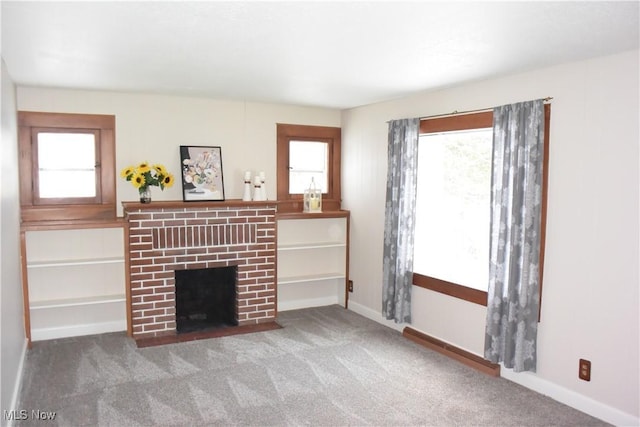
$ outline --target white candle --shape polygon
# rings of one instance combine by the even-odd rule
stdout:
[[[251,173],[250,171],[246,171],[244,177],[245,181],[250,181],[251,177]]]

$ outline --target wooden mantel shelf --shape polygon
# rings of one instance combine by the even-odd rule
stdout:
[[[220,207],[246,207],[251,208],[256,207],[277,205],[277,201],[244,201],[240,199],[230,199],[232,200],[218,201],[189,201],[187,202],[178,200],[170,201],[153,201],[149,203],[131,202],[122,202],[122,205],[125,212],[129,211],[142,210],[173,209],[204,208],[203,207],[213,208]]]
[[[129,201],[122,201],[124,213],[142,210],[175,209],[178,210],[193,208],[240,207],[253,208],[259,207],[279,205],[281,202],[275,200],[259,201],[246,201],[239,199],[233,199],[222,201],[189,201],[187,202],[178,200],[168,201],[153,201],[149,203],[144,203]],[[330,210],[317,213],[289,212],[276,213],[277,219],[302,219],[325,218],[336,218],[349,216],[349,211],[345,210]]]

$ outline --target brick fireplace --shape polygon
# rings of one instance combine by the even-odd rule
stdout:
[[[276,304],[276,204],[272,202],[247,202],[236,200],[221,202],[154,202],[147,204],[123,202],[125,218],[128,224],[128,233],[126,253],[128,269],[129,330],[135,340],[176,335],[175,270],[182,270],[237,266],[236,311],[239,326],[259,324],[275,321],[277,309]]]

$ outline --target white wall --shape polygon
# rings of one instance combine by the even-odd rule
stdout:
[[[584,411],[617,424],[626,425],[640,423],[639,365],[639,208],[639,55],[636,51],[594,59],[412,96],[402,99],[343,111],[343,206],[352,211],[351,260],[350,272],[355,288],[349,306],[362,312],[381,313],[382,259],[388,120],[486,108],[516,102],[552,96],[550,144],[548,220],[542,315],[538,336],[538,374],[515,374],[503,369],[506,377],[552,396]],[[414,286],[413,291],[413,327],[481,355],[484,341],[485,308]],[[578,358],[590,359],[592,363],[592,378],[589,383],[578,379]]]
[[[23,359],[26,348],[26,340],[24,332],[20,260],[18,171],[17,165],[18,157],[15,87],[2,60],[1,65],[1,134],[0,157],[2,164],[0,179],[0,329],[0,376],[1,380],[0,397],[1,411],[15,409],[17,394],[21,377]]]
[[[265,172],[268,199],[276,199],[276,123],[284,123],[329,126],[340,126],[340,110],[195,98],[108,92],[17,87],[18,110],[97,114],[114,114],[116,118],[116,154],[118,215],[122,214],[121,201],[133,201],[138,199],[137,190],[128,182],[119,177],[121,168],[144,161],[163,164],[176,178],[176,185],[163,191],[158,188],[152,188],[152,200],[182,200],[180,170],[179,145],[222,146],[225,199],[242,199],[244,171]]]

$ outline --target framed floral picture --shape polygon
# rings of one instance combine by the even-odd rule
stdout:
[[[213,146],[180,146],[180,150],[182,177],[183,201],[225,201],[224,190],[222,160],[221,151],[221,147]]]

